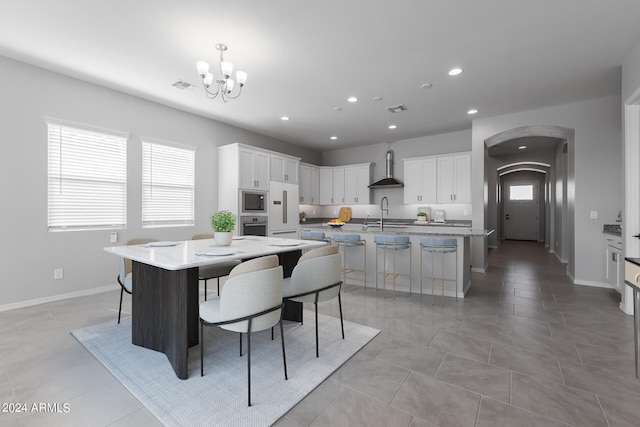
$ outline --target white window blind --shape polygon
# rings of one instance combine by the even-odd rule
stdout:
[[[194,225],[195,197],[195,149],[184,148],[148,140],[142,140],[142,227],[154,227],[188,225]]]
[[[73,126],[47,119],[48,133],[48,230],[53,231],[125,228],[126,224],[126,143],[128,135],[111,133]]]

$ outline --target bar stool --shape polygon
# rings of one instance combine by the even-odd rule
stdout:
[[[346,286],[346,275],[355,272],[362,272],[364,275],[364,286],[366,290],[366,241],[362,239],[359,234],[345,233],[334,233],[331,239],[332,239],[333,243],[340,247],[343,254],[342,270],[343,282]],[[348,248],[353,248],[356,247],[363,247],[363,259],[364,265],[363,269],[358,269],[347,267],[347,252]]]
[[[311,240],[324,241],[330,244],[331,243],[331,239],[330,237],[326,237],[325,233],[321,231],[300,231],[300,239],[305,240]]]
[[[458,284],[458,263],[457,242],[457,238],[437,237],[422,237],[420,241],[421,250],[420,271],[420,291],[422,296],[423,290],[423,278],[430,278],[432,282],[432,305],[434,300],[434,285],[442,286],[442,305],[444,305],[444,292],[445,282],[455,282],[455,296],[457,302]],[[451,278],[445,278],[445,253],[455,253],[455,279]],[[431,270],[431,276],[423,276],[423,258],[422,254],[426,252],[431,253],[431,259],[432,263]],[[442,264],[442,275],[438,277],[435,274],[435,258],[437,253],[441,254]]]
[[[384,295],[386,298],[386,281],[388,277],[393,279],[393,285],[394,297],[395,299],[396,287],[396,280],[398,276],[409,276],[410,294],[412,293],[412,286],[411,282],[412,278],[411,242],[408,236],[388,235],[374,235],[374,242],[376,245],[376,290],[378,287],[378,276],[383,274],[383,281]],[[397,273],[396,268],[396,252],[399,250],[404,250],[409,248],[409,273]],[[388,249],[393,251],[393,267],[392,271],[387,271],[387,251]],[[378,249],[383,249],[383,268],[381,272],[378,267],[379,259]]]

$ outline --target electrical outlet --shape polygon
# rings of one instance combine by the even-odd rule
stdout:
[[[64,275],[64,272],[62,268],[60,268],[54,270],[54,279],[56,280],[63,279]]]
[[[118,239],[118,235],[117,232],[111,232],[110,235],[110,243],[116,243]]]
[[[598,219],[598,211],[590,211],[590,219]]]

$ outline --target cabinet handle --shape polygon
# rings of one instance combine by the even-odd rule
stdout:
[[[640,273],[638,273],[635,277],[635,281],[636,283],[640,283]]]

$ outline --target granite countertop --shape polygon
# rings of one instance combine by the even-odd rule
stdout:
[[[423,225],[401,224],[392,223],[387,225],[387,221],[385,221],[385,229],[381,232],[378,226],[373,226],[363,227],[363,224],[353,223],[347,223],[343,226],[339,227],[330,226],[325,223],[306,223],[300,224],[300,230],[313,230],[329,232],[346,232],[370,234],[409,235],[435,235],[450,236],[473,237],[485,237],[491,234],[495,230],[487,230],[473,229],[469,227],[439,225],[435,226],[431,225]]]

